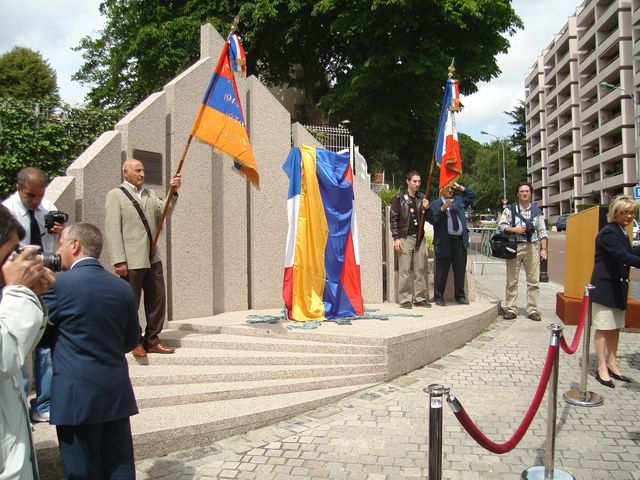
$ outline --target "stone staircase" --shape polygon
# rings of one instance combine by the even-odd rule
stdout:
[[[211,317],[174,321],[161,335],[163,344],[178,348],[173,355],[150,354],[146,359],[137,359],[128,353],[129,370],[140,412],[131,418],[136,460],[161,456],[171,452],[210,444],[218,440],[258,428],[335,401],[423,366],[458,348],[481,332],[498,315],[495,301],[479,299],[468,306],[448,306],[444,308],[416,309],[417,317],[401,317],[396,306],[387,304],[377,306],[380,312],[398,316],[389,320],[358,320],[347,326],[325,321],[318,329],[287,329],[288,322],[247,324],[247,314],[279,315],[277,311],[229,312]],[[37,423],[34,433],[42,480],[62,478],[54,426]]]
[[[173,451],[207,445],[217,440],[263,426],[293,415],[313,409],[384,381],[387,374],[385,345],[371,345],[369,339],[334,338],[335,342],[312,333],[295,333],[287,335],[299,338],[281,338],[273,334],[264,335],[266,325],[246,326],[241,325],[217,326],[212,316],[205,319],[171,322],[171,328],[162,332],[162,343],[178,348],[173,355],[150,354],[145,360],[126,355],[140,413],[131,419],[136,459],[160,456]],[[37,424],[34,433],[42,478],[60,478],[61,470],[54,427],[46,424]]]

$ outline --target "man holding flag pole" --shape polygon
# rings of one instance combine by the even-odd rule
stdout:
[[[450,267],[453,267],[454,283],[454,299],[461,304],[469,304],[468,300],[464,292],[467,252],[469,245],[469,234],[463,210],[471,204],[476,195],[472,189],[466,188],[458,182],[462,172],[462,164],[454,114],[460,110],[458,81],[452,78],[455,70],[452,60],[449,70],[440,116],[437,135],[427,188],[430,184],[433,165],[436,161],[440,168],[439,187],[440,197],[430,203],[433,215],[435,263],[434,294],[436,306],[445,306],[444,292]],[[454,196],[454,192],[461,192],[460,196]]]

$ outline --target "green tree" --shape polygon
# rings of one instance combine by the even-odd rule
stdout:
[[[509,124],[513,126],[513,132],[510,138],[516,157],[518,167],[526,167],[526,122],[524,101],[520,100],[518,105],[512,110],[503,112],[512,119]]]
[[[28,48],[17,46],[0,56],[0,98],[35,99],[51,98],[57,101],[59,99],[56,72],[39,53]]]
[[[90,107],[72,107],[66,104],[58,105],[57,101],[51,98],[38,101],[34,100],[23,100],[12,98],[0,98],[0,198],[3,198],[13,191],[17,172],[27,166],[35,166],[41,169],[50,177],[63,174],[69,164],[103,132],[112,128],[123,112],[115,110],[107,110]]]
[[[392,152],[400,161],[399,171],[415,168],[424,170],[430,159],[447,67],[454,56],[462,95],[475,92],[478,81],[488,81],[499,74],[495,56],[509,49],[508,36],[523,26],[508,0],[280,0],[233,1],[173,0],[169,8],[164,0],[104,0],[100,8],[107,21],[99,36],[83,38],[79,46],[85,62],[74,78],[93,85],[88,97],[94,106],[120,106],[127,111],[199,58],[199,26],[209,21],[225,35],[232,19],[242,6],[240,28],[248,55],[248,73],[257,75],[268,84],[293,85],[303,89],[307,105],[322,107],[333,124],[348,118],[358,143],[367,158],[375,152]]]

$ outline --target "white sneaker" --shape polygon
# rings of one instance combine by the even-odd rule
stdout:
[[[31,421],[34,423],[38,423],[49,422],[50,418],[50,414],[49,411],[47,411],[42,413],[32,412],[31,415]]]

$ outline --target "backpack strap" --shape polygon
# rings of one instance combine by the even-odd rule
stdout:
[[[150,247],[153,243],[153,238],[150,227],[149,223],[139,202],[135,200],[131,194],[124,186],[120,186],[119,188],[128,198],[132,203],[134,207],[137,211],[144,226],[148,237]],[[150,258],[154,255],[150,248],[150,250],[149,256]]]

